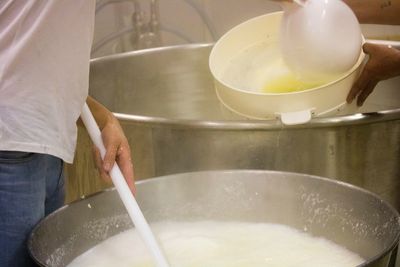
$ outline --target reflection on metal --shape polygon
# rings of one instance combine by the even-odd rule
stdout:
[[[348,110],[337,116],[315,118],[308,124],[286,127],[276,120],[264,121],[249,120],[238,116],[225,109],[218,101],[213,86],[213,80],[208,68],[208,57],[211,45],[190,45],[186,46],[137,51],[93,60],[91,65],[90,86],[90,94],[114,112],[120,120],[131,144],[136,177],[138,180],[167,174],[203,170],[228,169],[261,169],[290,171],[317,175],[345,181],[365,188],[378,194],[400,209],[400,89],[400,79],[393,79],[381,83],[362,109],[356,112]],[[69,190],[68,200],[103,189],[106,185],[98,180],[91,157],[91,144],[84,130],[80,129],[75,163],[67,169],[71,180],[69,186],[79,190]]]

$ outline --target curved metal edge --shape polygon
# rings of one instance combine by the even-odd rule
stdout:
[[[313,128],[332,127],[364,124],[388,121],[396,120],[400,119],[400,109],[395,109],[369,113],[358,113],[350,115],[346,115],[331,117],[315,117],[309,122],[305,124],[292,125],[290,126],[282,124],[280,120],[276,119],[264,120],[258,120],[245,118],[236,120],[193,120],[171,119],[168,118],[126,114],[114,112],[115,117],[126,123],[144,123],[162,127],[189,128],[197,128],[221,130],[279,130],[289,128]],[[97,64],[106,61],[124,58],[127,56],[134,56],[153,53],[160,53],[164,51],[175,50],[190,50],[200,48],[212,47],[215,43],[199,43],[195,44],[170,46],[138,50],[91,59],[91,64]]]
[[[83,200],[89,199],[101,194],[108,192],[116,191],[115,187],[111,187],[94,193],[87,196],[81,196],[81,198],[64,205],[48,215],[40,220],[34,227],[31,231],[28,237],[27,243],[28,253],[31,259],[38,265],[42,267],[47,267],[46,263],[39,260],[37,258],[32,252],[34,250],[30,249],[33,247],[32,241],[33,243],[34,236],[37,231],[38,227],[39,229],[43,223],[51,218],[56,216],[64,210],[68,208],[69,206],[74,205]]]
[[[311,179],[324,181],[325,183],[336,184],[343,186],[370,196],[378,200],[390,209],[398,219],[399,230],[400,229],[400,214],[391,204],[381,198],[376,194],[360,187],[339,180],[308,174],[284,171],[249,169],[229,169],[225,170],[215,170],[191,172],[172,174],[140,180],[136,182],[136,186],[145,183],[155,183],[160,180],[170,179],[172,177],[178,177],[193,174],[203,174],[207,175],[207,173],[213,174],[218,173],[257,173],[281,174],[292,175],[299,177],[306,177]],[[41,262],[31,253],[32,241],[34,235],[36,231],[41,225],[45,221],[55,216],[62,211],[72,205],[74,205],[83,200],[89,199],[103,193],[116,191],[115,187],[111,187],[86,196],[82,196],[81,198],[63,206],[50,214],[44,218],[34,227],[29,236],[27,246],[30,257],[39,265],[43,267],[46,267],[45,263]],[[370,264],[380,259],[383,255],[387,255],[392,252],[399,243],[400,235],[400,230],[398,232],[392,243],[378,255],[357,266],[358,267],[368,266]]]
[[[97,64],[101,62],[106,61],[118,59],[125,58],[128,56],[133,56],[149,54],[156,53],[154,52],[159,53],[164,51],[175,50],[188,50],[205,47],[211,47],[215,44],[213,43],[195,43],[191,44],[187,44],[168,46],[164,46],[160,47],[137,50],[136,50],[120,53],[93,58],[90,61],[91,64]]]
[[[192,174],[223,173],[259,173],[278,174],[293,175],[297,177],[307,177],[307,179],[311,178],[311,179],[323,181],[330,184],[337,184],[355,191],[358,191],[362,193],[370,196],[375,199],[380,201],[383,205],[387,206],[390,210],[397,218],[397,223],[400,231],[400,215],[398,211],[389,203],[385,200],[384,200],[376,194],[360,187],[338,180],[315,175],[285,171],[266,170],[248,169],[229,169],[225,170],[218,170],[202,171],[171,174],[148,179],[139,181],[138,180],[137,184],[146,183],[155,183],[159,180],[164,180],[172,177],[176,177],[188,175]],[[363,263],[355,267],[359,267],[368,266],[379,260],[384,256],[386,256],[394,250],[399,243],[400,236],[400,232],[398,231],[395,237],[390,245],[386,249],[382,250],[380,254],[368,259]]]
[[[159,117],[154,117],[139,115],[132,115],[120,113],[112,113],[121,121],[128,124],[131,124],[139,123],[162,127],[189,128],[195,128],[221,130],[272,130],[293,129],[315,128],[334,127],[354,125],[359,125],[383,122],[389,121],[400,120],[400,108],[398,109],[367,113],[358,113],[350,115],[345,115],[333,117],[318,117],[311,119],[308,123],[293,125],[284,125],[279,119],[263,120],[252,120],[248,119],[238,120],[211,120],[207,121],[201,120],[192,120],[170,119]]]

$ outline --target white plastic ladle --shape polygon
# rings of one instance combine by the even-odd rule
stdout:
[[[120,169],[115,163],[110,172],[110,175],[114,185],[126,209],[138,232],[145,244],[151,252],[157,266],[158,267],[169,267],[169,265],[164,254],[160,248],[147,222],[127,184]],[[84,104],[81,115],[82,120],[87,130],[92,141],[100,151],[102,158],[105,156],[106,150],[102,140],[100,130],[91,112],[86,103]]]
[[[293,0],[294,3],[286,2],[282,2],[281,5],[284,10],[280,32],[281,48],[283,57],[289,68],[303,80],[319,82],[328,82],[341,76],[354,66],[358,59],[360,54],[363,40],[359,23],[353,11],[342,0]]]

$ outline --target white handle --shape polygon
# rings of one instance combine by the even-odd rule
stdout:
[[[312,117],[312,110],[308,109],[307,110],[291,112],[282,113],[280,114],[280,118],[283,124],[288,125],[294,125],[306,123],[310,121]]]
[[[117,164],[114,164],[110,172],[110,175],[114,185],[126,209],[138,232],[152,254],[158,267],[170,267],[153,234],[137,203],[126,182],[121,171]],[[91,112],[86,103],[85,104],[82,111],[81,117],[92,141],[100,151],[102,158],[104,158],[106,151],[102,139],[100,130]]]

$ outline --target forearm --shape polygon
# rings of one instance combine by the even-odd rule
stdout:
[[[400,0],[342,0],[349,5],[356,15],[360,23],[367,24],[381,24],[396,25],[400,25]]]
[[[94,117],[100,129],[103,129],[107,122],[108,121],[114,119],[114,118],[111,112],[101,104],[94,99],[92,97],[88,96],[86,102]],[[83,124],[80,118],[79,118],[77,123],[82,126],[83,126]]]
[[[133,194],[135,191],[133,168],[130,149],[128,141],[119,122],[110,111],[101,104],[89,96],[88,96],[86,101],[98,125],[101,130],[101,134],[106,151],[105,155],[102,157],[98,149],[95,149],[95,159],[97,167],[101,176],[104,180],[108,181],[112,180],[109,174],[115,162],[116,162],[121,170],[126,181]]]
[[[357,105],[361,106],[367,98],[373,91],[375,87],[380,81],[392,78],[400,75],[400,53],[397,49],[386,46],[367,43],[363,45],[364,52],[370,56],[362,71],[360,76],[353,85],[347,97],[347,102],[350,103],[357,97]]]
[[[100,129],[103,129],[107,122],[113,119],[115,119],[114,118],[111,112],[101,104],[91,97],[89,95],[86,101]]]

